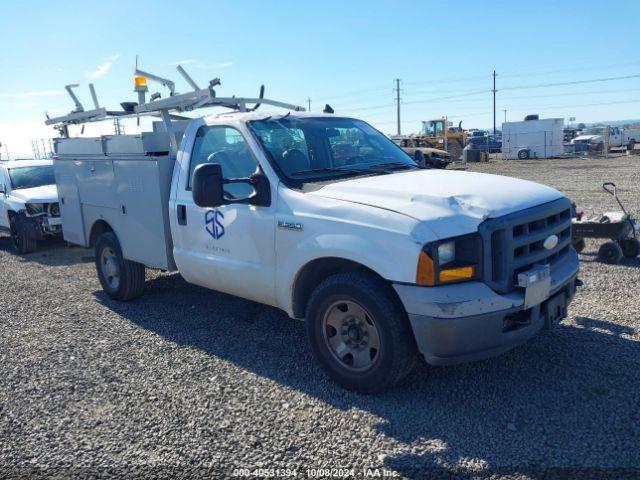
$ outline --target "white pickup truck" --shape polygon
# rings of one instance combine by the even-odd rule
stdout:
[[[609,147],[619,147],[626,146],[629,151],[635,149],[635,144],[640,142],[640,129],[629,129],[618,127],[609,127]],[[584,144],[588,145],[590,149],[597,150],[601,150],[604,146],[607,133],[607,127],[601,126],[596,127],[591,127],[584,130],[570,142],[573,144]]]
[[[29,253],[36,250],[38,241],[51,236],[59,236],[61,232],[61,221],[53,168],[51,160],[19,160],[0,163],[0,230],[11,234],[14,246],[19,253]]]
[[[392,141],[362,120],[328,114],[308,114],[293,110],[284,114],[243,111],[199,118],[154,124],[154,132],[94,138],[63,138],[56,141],[55,173],[60,195],[64,235],[71,242],[95,248],[97,274],[106,293],[116,300],[130,300],[144,293],[145,267],[178,271],[188,282],[280,308],[293,318],[306,319],[310,348],[331,377],[346,388],[372,393],[390,387],[409,373],[419,353],[431,364],[445,365],[493,356],[513,348],[566,316],[567,306],[574,296],[579,263],[571,242],[571,201],[557,190],[528,181],[477,173],[422,169]],[[180,142],[174,153],[170,145],[174,138]]]

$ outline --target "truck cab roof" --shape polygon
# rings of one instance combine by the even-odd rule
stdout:
[[[238,112],[240,111],[228,112],[223,112],[202,117],[206,124],[214,124],[223,123],[227,121],[235,121],[242,122],[257,121],[272,118],[276,119],[285,117],[292,118],[350,118],[352,117],[332,114],[289,111],[283,113],[283,110],[271,110],[273,111]]]

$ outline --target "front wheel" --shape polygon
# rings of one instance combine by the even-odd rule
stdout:
[[[98,238],[95,249],[95,258],[97,274],[104,291],[112,298],[116,300],[127,301],[135,298],[141,295],[144,289],[145,273],[145,265],[136,262],[124,259],[119,242],[116,236],[113,232],[105,232]]]
[[[575,249],[577,253],[581,253],[584,249],[586,245],[585,239],[580,237],[581,238],[576,238],[572,240],[573,248]]]
[[[25,254],[34,252],[37,248],[37,241],[30,233],[21,216],[12,216],[10,220],[10,229],[12,242],[16,251],[20,254]]]
[[[404,309],[387,283],[371,274],[355,271],[333,275],[321,283],[313,293],[308,305],[306,322],[308,335],[315,357],[333,379],[344,388],[364,393],[376,393],[391,387],[401,381],[412,370],[417,354],[415,340]]]

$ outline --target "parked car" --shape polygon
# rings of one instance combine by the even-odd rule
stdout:
[[[403,151],[409,155],[421,166],[429,168],[445,169],[452,161],[452,155],[447,151],[430,147],[426,142],[418,137],[412,137],[394,136],[390,139],[399,146]]]
[[[61,222],[57,191],[54,175],[53,164],[51,160],[19,160],[0,163],[0,229],[10,233],[16,250],[20,253],[29,253],[36,250],[38,241],[51,236],[59,236],[61,232]]]
[[[473,145],[473,148],[489,153],[500,153],[502,146],[502,142],[500,138],[496,136],[490,135],[484,136],[476,136],[468,137],[467,143]]]

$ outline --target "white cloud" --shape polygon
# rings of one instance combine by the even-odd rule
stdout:
[[[32,108],[38,106],[38,104],[33,102],[0,102],[0,107],[9,108]]]
[[[185,59],[183,60],[176,61],[174,62],[170,62],[166,65],[171,66],[185,65],[197,63],[195,59]]]
[[[65,92],[58,90],[46,90],[42,91],[35,91],[16,93],[0,93],[0,98],[8,98],[17,99],[38,97],[51,96],[63,95]]]
[[[85,76],[90,79],[97,79],[102,77],[107,74],[110,69],[114,63],[116,61],[120,58],[120,54],[115,54],[110,56],[106,59],[104,63],[100,64],[95,70],[89,72],[85,72]]]
[[[196,65],[194,65],[198,68],[207,69],[221,69],[230,67],[234,65],[234,62],[222,62],[224,63],[209,64],[203,63],[199,63]]]
[[[234,65],[234,62],[230,61],[229,62],[213,63],[207,63],[200,61],[196,59],[185,59],[180,61],[171,62],[167,64],[168,66],[191,65],[196,68],[203,69],[221,69],[230,67]]]

